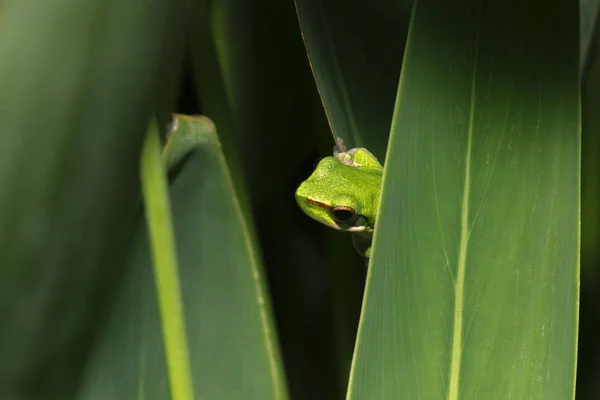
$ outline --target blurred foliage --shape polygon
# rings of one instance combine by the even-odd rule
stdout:
[[[292,2],[231,0],[199,3],[197,15],[211,16],[208,28],[213,41],[207,43],[197,27],[190,43],[196,81],[202,112],[215,120],[223,140],[225,153],[239,155],[238,176],[242,177],[251,202],[251,215],[258,232],[275,311],[290,389],[292,393],[300,393],[307,398],[336,397],[335,366],[332,361],[334,342],[331,336],[330,283],[326,263],[317,255],[322,228],[313,225],[298,211],[293,195],[296,185],[309,171],[319,153],[330,152],[331,144],[321,147],[318,139],[327,137],[327,126],[306,58]],[[229,120],[221,130],[222,108],[214,102],[224,103],[225,98],[230,107]],[[217,60],[207,60],[206,54],[213,54]],[[223,86],[216,85],[218,73]]]
[[[363,261],[354,250],[349,236],[319,225],[301,213],[293,199],[296,186],[309,175],[319,158],[332,153],[333,134],[344,139],[348,146],[364,145],[385,161],[412,7],[412,1],[339,2],[332,0],[155,0],[141,6],[137,2],[58,0],[49,3],[0,0],[0,175],[0,355],[0,399],[67,399],[79,389],[79,397],[99,399],[168,398],[168,385],[146,229],[139,200],[138,161],[145,129],[153,109],[164,128],[171,111],[206,115],[216,123],[218,135],[192,149],[169,172],[173,218],[179,256],[187,327],[196,391],[212,399],[283,398],[324,400],[345,398],[366,277]],[[595,399],[600,391],[595,378],[600,372],[600,353],[594,334],[600,315],[598,306],[597,125],[598,106],[597,1],[581,1],[580,67],[583,74],[582,263],[578,399]],[[399,178],[410,158],[397,142],[395,172]],[[572,63],[571,57],[548,52],[548,70]],[[563,49],[558,30],[544,39],[540,30],[535,37],[546,46]],[[447,53],[438,53],[436,68],[448,67],[449,81],[461,72],[443,61]],[[527,15],[548,15],[547,3],[532,2]],[[412,69],[431,79],[432,66],[425,61]],[[417,326],[409,320],[396,328],[404,333]],[[443,7],[429,0],[422,0],[418,7]],[[422,108],[424,116],[437,115],[434,109]],[[379,276],[380,282],[392,282],[393,276]],[[386,310],[385,302],[369,306]]]
[[[119,253],[128,243],[128,227],[139,193],[137,178],[138,161],[142,140],[150,113],[165,89],[159,77],[167,71],[170,44],[182,40],[175,29],[169,29],[169,21],[178,18],[181,9],[178,1],[155,0],[150,7],[141,8],[135,2],[59,0],[51,2],[3,1],[0,29],[0,204],[0,351],[0,399],[67,398],[75,391],[85,361],[111,298],[111,288],[119,274]]]
[[[261,263],[251,244],[253,234],[245,223],[220,146],[213,123],[205,118],[192,118],[175,115],[164,156],[169,164],[177,163],[186,148],[189,154],[182,167],[171,179],[171,194],[173,226],[177,244],[182,304],[188,343],[177,343],[188,351],[191,373],[196,398],[286,399],[286,386],[280,363],[278,346],[269,313],[269,301],[262,286]],[[169,399],[169,379],[161,339],[160,318],[166,324],[177,324],[180,317],[170,309],[166,315],[162,306],[159,314],[157,298],[163,306],[163,293],[155,293],[147,225],[141,213],[136,217],[134,240],[125,264],[126,271],[113,312],[90,360],[81,399],[129,399],[139,397],[147,399]],[[166,229],[151,232],[166,235]],[[151,196],[160,196],[154,190]]]

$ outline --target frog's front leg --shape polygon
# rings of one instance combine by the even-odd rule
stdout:
[[[371,249],[372,238],[368,237],[358,234],[352,234],[353,245],[357,252],[368,259],[370,257]]]

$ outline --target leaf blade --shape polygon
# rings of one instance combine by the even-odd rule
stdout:
[[[199,397],[216,398],[285,399],[287,394],[269,308],[269,299],[263,285],[259,254],[255,249],[249,228],[245,223],[213,124],[206,117],[190,117],[178,115],[174,125],[178,129],[170,138],[197,145],[173,180],[171,186],[171,198],[181,286],[195,395]],[[137,226],[136,238],[127,263],[128,269],[119,299],[91,364],[81,398],[128,398],[162,399],[169,395],[159,319],[146,231],[140,220]],[[181,146],[172,144],[166,147],[179,155]],[[165,153],[165,160],[175,159]]]
[[[348,1],[342,9],[336,1],[320,0],[296,0],[295,2],[301,29],[316,83],[334,136],[342,139],[347,148],[366,147],[383,163],[390,127],[395,94],[401,66],[405,31],[408,25],[411,1],[389,2],[384,1],[372,3],[367,8],[361,1]]]
[[[464,3],[452,10],[427,3],[416,4],[397,101],[380,208],[348,398],[525,398],[533,396],[573,397],[576,355],[579,266],[579,190],[580,138],[576,8],[558,0],[550,13],[539,14],[531,7],[509,5]],[[547,67],[555,56],[568,61],[559,66]],[[559,37],[552,28],[560,25],[565,36]],[[464,272],[464,291],[456,283]]]

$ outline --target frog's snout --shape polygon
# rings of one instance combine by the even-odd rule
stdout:
[[[300,185],[294,194],[295,199],[296,197],[296,202],[301,209],[304,210],[307,204],[307,197],[303,189],[302,185]]]
[[[295,196],[296,202],[300,205],[304,204],[305,203],[308,196],[307,197],[306,190],[306,182],[302,182],[295,192]]]

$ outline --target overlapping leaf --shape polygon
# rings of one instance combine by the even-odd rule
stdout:
[[[197,146],[173,180],[171,187],[171,199],[188,344],[187,349],[190,358],[195,395],[200,398],[223,399],[287,399],[285,380],[281,368],[277,341],[270,315],[269,298],[263,287],[260,257],[253,244],[252,235],[240,209],[212,122],[206,119],[177,116],[170,141],[182,141],[184,146]],[[81,398],[143,399],[163,399],[169,397],[169,391],[151,262],[145,226],[141,217],[137,225],[135,241],[127,263],[127,274],[106,330],[91,363]],[[166,160],[176,161],[181,153],[179,144],[170,142],[167,146]]]
[[[439,1],[419,1],[415,6],[398,94],[386,166],[381,203],[348,399],[420,398],[439,399],[573,398],[574,393],[578,310],[579,256],[580,144],[577,6],[573,2],[558,0],[545,4],[544,11],[526,3],[463,1],[451,7]]]

